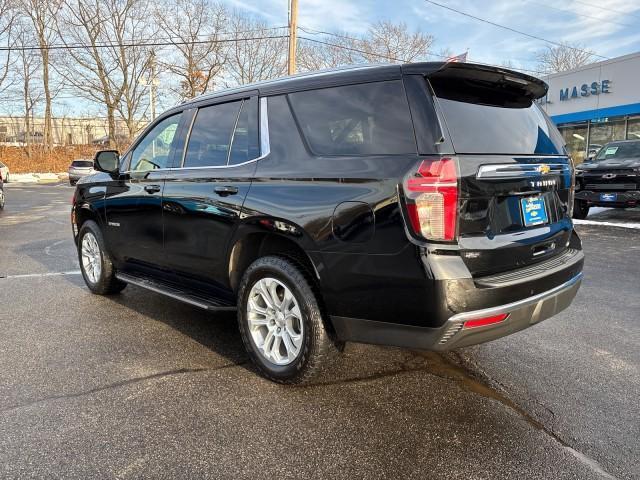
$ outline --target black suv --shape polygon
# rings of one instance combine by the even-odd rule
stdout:
[[[594,157],[577,166],[576,171],[574,218],[583,219],[587,217],[590,207],[595,206],[624,208],[637,206],[640,202],[640,140],[614,141],[603,146]]]
[[[206,95],[173,108],[154,121],[123,155],[107,150],[95,155],[96,174],[78,180],[71,218],[83,276],[89,288],[97,294],[117,293],[130,283],[212,311],[237,309],[240,332],[250,356],[264,376],[283,383],[307,382],[346,341],[442,350],[484,342],[524,329],[568,307],[577,292],[582,277],[583,253],[571,221],[573,171],[560,134],[533,100],[544,96],[548,86],[538,79],[500,68],[460,63],[416,63],[352,68],[290,77]]]

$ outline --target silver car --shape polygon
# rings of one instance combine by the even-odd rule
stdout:
[[[10,174],[9,169],[4,163],[0,162],[0,178],[4,183],[8,183],[9,181],[9,176]]]
[[[79,159],[73,161],[69,167],[68,171],[69,177],[69,181],[72,186],[76,184],[79,179],[94,172],[93,165],[94,165],[93,160],[87,159]]]

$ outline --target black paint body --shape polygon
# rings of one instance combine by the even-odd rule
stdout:
[[[552,186],[532,187],[529,181],[482,181],[476,178],[479,165],[550,162],[568,165],[567,156],[457,155],[446,135],[437,144],[431,123],[438,120],[424,81],[426,75],[443,68],[442,63],[419,66],[387,66],[276,81],[222,95],[201,97],[166,113],[184,112],[170,168],[137,176],[133,173],[97,174],[79,181],[74,209],[77,224],[88,218],[97,219],[117,269],[142,273],[235,302],[238,279],[246,265],[242,257],[291,249],[312,267],[329,323],[334,316],[425,327],[438,327],[454,314],[509,303],[548,290],[567,281],[582,270],[581,260],[543,278],[496,287],[483,286],[481,278],[513,270],[561,255],[567,248],[582,249],[567,212],[571,177],[558,177]],[[397,79],[402,81],[410,106],[417,147],[414,154],[388,155],[318,156],[311,153],[292,110],[286,93],[338,85]],[[223,168],[181,169],[179,165],[193,112],[197,107],[252,95],[268,99],[269,154],[245,164]],[[426,157],[456,155],[460,169],[458,239],[454,242],[427,242],[409,231],[404,211],[403,179]],[[550,224],[541,227],[505,226],[502,213],[519,195],[544,194],[549,208]],[[535,250],[553,242],[557,247],[543,256],[534,256]],[[217,187],[230,187],[233,193],[218,193]],[[249,241],[258,238],[260,247]]]

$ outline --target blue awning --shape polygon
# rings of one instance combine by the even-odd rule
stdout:
[[[608,117],[612,117],[637,114],[640,114],[640,103],[617,106],[584,111],[552,116],[550,117],[556,125],[591,120],[596,120]]]

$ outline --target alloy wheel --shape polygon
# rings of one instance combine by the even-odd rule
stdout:
[[[100,249],[97,241],[93,233],[88,232],[82,237],[81,250],[81,257],[83,269],[88,279],[92,283],[97,283],[100,277],[102,266]]]
[[[301,310],[298,302],[291,290],[283,283],[275,278],[267,277],[259,280],[254,284],[250,291],[247,304],[247,319],[250,333],[254,343],[261,355],[270,362],[277,365],[288,365],[295,361],[301,353],[303,344],[304,327]]]

